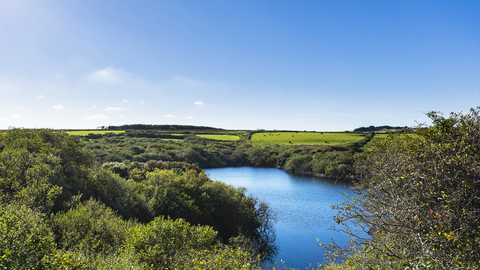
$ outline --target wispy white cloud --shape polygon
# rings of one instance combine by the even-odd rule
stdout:
[[[177,117],[171,114],[166,114],[165,117],[168,118],[175,118]]]
[[[13,114],[9,116],[12,118],[20,118],[23,116],[20,114]]]
[[[104,111],[118,111],[123,109],[120,107],[107,107],[109,108],[105,108]]]
[[[109,117],[105,115],[101,114],[97,114],[95,115],[85,116],[86,119],[109,119]]]
[[[123,98],[122,102],[126,103],[130,101],[126,99],[124,99]]]
[[[205,104],[201,101],[198,101],[193,103],[196,105],[203,105]]]
[[[194,119],[196,117],[192,116],[188,116],[188,117],[185,118],[187,119]]]
[[[126,78],[130,76],[130,74],[120,69],[118,69],[113,66],[108,66],[110,67],[93,72],[88,75],[88,79],[95,81],[107,83],[118,83],[123,82]]]
[[[118,116],[118,118],[125,118],[123,117],[125,116],[122,115]]]
[[[188,87],[201,87],[205,86],[205,83],[199,80],[192,79],[187,77],[176,75],[178,76],[172,76],[172,82],[176,85],[180,85]]]
[[[9,120],[5,118],[0,118],[0,122],[5,122]]]
[[[64,109],[63,105],[59,105],[61,104],[57,105],[54,105],[51,107],[57,110],[63,110]]]
[[[104,111],[115,111],[126,110],[130,110],[130,108],[114,107],[107,107],[109,108],[105,108]]]
[[[43,95],[39,95],[35,98],[38,99],[42,99],[46,97]]]

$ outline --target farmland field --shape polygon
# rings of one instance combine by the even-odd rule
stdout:
[[[390,134],[384,133],[376,133],[374,137],[365,145],[363,147],[364,150],[371,150],[374,148],[375,144],[382,141],[386,139],[391,135],[400,136],[405,136],[405,134],[399,133],[395,134],[395,133]],[[418,135],[414,134],[411,133],[406,135],[411,136],[413,136],[414,137]]]
[[[212,139],[217,140],[234,141],[239,140],[240,138],[239,136],[233,135],[227,135],[221,134],[217,135],[211,134],[197,134],[196,136],[204,138]]]
[[[126,132],[124,131],[118,131],[100,130],[81,130],[79,131],[67,131],[65,132],[69,135],[78,136],[86,136],[89,134],[98,134],[100,135],[108,133],[119,134]]]
[[[372,150],[375,144],[382,141],[383,140],[385,140],[391,134],[381,133],[382,134],[376,133],[374,137],[365,145],[363,147],[364,150]]]
[[[260,133],[254,133],[251,138],[251,141],[255,143],[263,142],[276,144],[299,145],[335,145],[351,143],[356,142],[364,138],[364,135],[360,134],[338,132],[340,133],[327,133],[305,132],[264,132]]]

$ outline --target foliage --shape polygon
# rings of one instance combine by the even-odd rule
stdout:
[[[383,133],[381,134],[375,133],[374,137],[366,144],[362,147],[362,149],[369,151],[373,150],[377,144],[386,139],[392,134],[388,133]]]
[[[122,248],[120,252],[112,254],[102,255],[104,254],[97,254],[91,261],[92,268],[101,270],[105,269],[118,270],[141,270],[149,268],[145,263],[141,262],[134,250],[126,248]]]
[[[244,195],[244,189],[234,188],[223,183],[208,179],[205,173],[188,170],[184,172],[175,170],[160,170],[156,169],[152,172],[147,173],[145,180],[137,184],[142,193],[152,216],[168,216],[175,219],[181,218],[193,224],[209,225],[218,231],[220,239],[227,242],[230,237],[236,236],[240,233],[259,240],[265,238],[261,227],[267,225],[267,218],[271,214],[267,207],[255,199]]]
[[[177,260],[175,264],[177,269],[220,270],[244,270],[263,269],[260,265],[261,262],[259,258],[252,257],[252,255],[240,248],[233,248],[229,246],[222,246],[220,245],[209,251],[205,250],[191,249],[186,253],[176,257]]]
[[[44,215],[33,210],[24,205],[15,204],[0,204],[0,267],[7,269],[44,269],[42,261],[54,250],[55,246],[53,235],[50,229],[46,223]]]
[[[65,213],[59,213],[55,215],[52,221],[52,226],[55,232],[57,238],[56,242],[59,243],[59,247],[65,250],[80,251],[88,254],[101,252],[106,254],[113,253],[118,247],[122,245],[126,238],[126,232],[132,224],[124,221],[119,217],[110,209],[98,201],[92,199],[78,205],[74,208]]]
[[[62,206],[62,201],[68,200],[72,196],[83,190],[89,172],[88,168],[93,165],[94,157],[90,152],[84,150],[80,147],[79,142],[76,138],[66,136],[60,133],[47,130],[27,130],[16,129],[0,134],[0,142],[3,146],[0,156],[0,194],[4,194],[4,199],[10,201],[14,200],[19,201],[43,212],[48,212],[54,209],[58,211]]]
[[[207,250],[212,248],[217,242],[216,233],[211,227],[205,226],[193,226],[181,219],[174,220],[158,217],[146,225],[140,224],[130,230],[128,234],[128,238],[125,246],[133,248],[138,255],[141,261],[145,262],[151,269],[158,269],[169,268],[174,265],[177,256],[186,253],[189,249],[200,250]]]
[[[415,136],[407,134],[392,136],[379,144],[360,169],[364,178],[356,184],[354,191],[359,197],[351,197],[349,202],[336,206],[340,211],[336,218],[338,223],[344,225],[340,230],[350,234],[354,240],[349,248],[343,249],[334,245],[326,248],[338,257],[355,251],[356,257],[350,257],[364,268],[395,269],[405,268],[420,269],[480,269],[480,169],[478,152],[480,148],[480,107],[467,114],[452,113],[447,119],[437,112],[428,113],[433,123],[430,127],[419,127],[415,129]],[[358,233],[354,229],[359,229],[370,234],[370,238]]]
[[[153,252],[152,247],[156,245],[172,249],[171,243],[186,245],[175,249],[175,260],[167,259],[161,263],[165,265],[175,262],[178,267],[204,269],[217,267],[253,267],[258,261],[257,255],[275,251],[269,245],[274,239],[271,212],[267,205],[251,197],[245,196],[244,191],[209,179],[201,169],[195,165],[179,161],[150,161],[145,163],[133,162],[122,163],[110,162],[99,167],[90,151],[83,148],[79,138],[50,130],[30,130],[16,129],[0,134],[0,237],[2,266],[17,269],[27,268],[48,269],[143,269],[148,267],[139,250]],[[211,144],[212,152],[204,148],[211,142],[193,140],[183,148],[190,159],[194,157],[205,162],[225,158],[241,159],[232,144]],[[155,240],[139,249],[137,244],[126,244],[128,239],[135,239],[129,228],[151,228],[169,221],[172,237],[160,242]],[[134,138],[127,138],[136,144],[126,146],[137,155],[151,154],[160,148],[168,158],[180,157],[184,155],[175,144],[151,144],[143,145]],[[90,149],[103,149],[96,143],[100,140],[120,145],[127,139],[124,134],[117,136],[103,135],[95,139],[83,138],[95,142]],[[228,242],[232,236],[236,239],[245,238],[249,245],[238,245],[239,241]],[[168,221],[159,221],[158,215],[169,215]],[[185,219],[198,226],[191,226],[181,218]],[[213,227],[201,227],[202,223]]]
[[[329,152],[320,152],[314,155],[312,162],[312,169],[315,173],[319,174],[334,175],[347,175],[355,173],[353,170],[354,156],[352,152],[342,151],[331,151]]]
[[[398,126],[397,127],[385,125],[386,126],[376,126],[362,127],[354,129],[354,132],[362,132],[381,131],[392,131],[402,130],[406,130],[410,129],[406,126],[402,127]]]
[[[143,199],[143,194],[137,192],[135,184],[109,171],[97,168],[92,171],[88,184],[88,186],[83,197],[85,199],[92,198],[96,198],[103,202],[107,206],[114,210],[125,219],[135,218],[143,222],[147,222],[153,219]]]
[[[117,162],[112,170],[123,176],[134,167],[141,168],[137,164],[129,165],[131,163],[144,163],[152,161],[175,162],[185,162],[194,164],[201,168],[236,166],[252,166],[284,168],[288,171],[306,174],[316,174],[324,177],[341,178],[346,178],[353,173],[353,157],[363,152],[363,146],[371,140],[374,134],[370,133],[365,135],[349,133],[319,133],[309,132],[289,133],[289,140],[298,139],[302,136],[332,136],[325,145],[299,145],[293,144],[285,145],[268,142],[251,142],[246,139],[251,134],[244,131],[223,131],[216,134],[220,136],[240,136],[240,141],[224,141],[212,140],[198,137],[204,133],[215,134],[208,130],[193,130],[180,132],[176,131],[146,130],[129,130],[124,134],[112,137],[88,138],[83,138],[86,148],[94,152],[98,161],[106,166],[114,166],[108,162]],[[300,156],[311,156],[311,162],[298,162]],[[334,158],[328,155],[318,155],[318,153],[335,152],[334,156],[341,156],[341,158]],[[185,138],[178,142],[167,141],[166,137]],[[288,134],[285,132],[280,132],[278,136]],[[323,163],[320,167],[314,165],[317,163]],[[269,133],[254,133],[258,134],[271,134]],[[354,140],[347,143],[350,139]]]
[[[293,171],[297,170],[302,171],[311,171],[312,169],[311,160],[312,162],[312,156],[310,155],[303,155],[299,156],[296,156],[291,158],[286,162],[285,166],[285,170],[289,171]]]
[[[129,124],[131,125],[112,126],[108,126],[108,130],[222,130],[222,129],[210,127],[202,126],[179,125],[158,125],[136,124]]]

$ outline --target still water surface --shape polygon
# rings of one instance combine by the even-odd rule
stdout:
[[[332,238],[341,245],[345,245],[349,239],[344,235],[326,229],[335,224],[333,218],[337,211],[332,209],[332,204],[339,204],[347,199],[341,193],[352,195],[347,183],[336,183],[330,180],[313,177],[293,175],[279,169],[269,168],[234,167],[229,168],[205,169],[212,180],[217,180],[231,185],[235,187],[246,187],[248,195],[252,195],[269,204],[270,208],[277,214],[277,221],[275,228],[279,250],[277,258],[278,263],[282,260],[289,266],[294,266],[304,270],[310,263],[314,266],[324,261],[323,255],[324,251],[318,245],[316,238],[321,242],[330,243]]]

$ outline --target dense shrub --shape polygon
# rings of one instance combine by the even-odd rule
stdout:
[[[14,204],[0,204],[0,267],[7,269],[49,269],[44,267],[43,262],[47,259],[49,254],[53,253],[55,246],[54,238],[50,229],[46,224],[44,215],[33,210],[24,205]]]
[[[480,107],[466,115],[453,113],[447,118],[436,112],[428,113],[433,123],[430,127],[419,127],[414,130],[415,134],[404,134],[393,136],[378,144],[376,149],[367,158],[361,167],[362,177],[353,190],[359,197],[336,207],[341,211],[336,218],[338,223],[345,226],[340,229],[353,237],[352,246],[345,250],[334,246],[327,248],[337,256],[350,252],[355,252],[355,256],[349,258],[350,262],[354,261],[366,268],[399,269],[480,269],[480,229],[479,225],[480,207],[480,157],[478,153],[480,146]],[[365,237],[356,233],[360,227],[372,237]]]
[[[285,164],[285,170],[294,172],[297,171],[311,171],[312,167],[311,163],[312,157],[311,155],[300,155],[290,158]]]
[[[193,226],[181,219],[174,220],[158,217],[146,225],[140,224],[130,230],[128,234],[128,238],[125,246],[133,248],[138,255],[141,261],[146,263],[150,269],[162,269],[174,266],[178,256],[182,256],[190,251],[190,249],[197,250],[207,250],[212,249],[217,242],[216,233],[211,227],[205,226]]]
[[[60,213],[56,214],[52,221],[54,230],[57,238],[56,242],[59,243],[59,247],[65,250],[80,251],[87,253],[112,253],[120,247],[126,239],[127,229],[133,225],[119,217],[109,208],[98,201],[92,199],[78,205],[74,208],[65,213]]]
[[[0,192],[6,200],[18,200],[30,206],[43,212],[48,212],[53,209],[57,211],[63,208],[63,202],[68,200],[71,196],[83,191],[89,175],[89,168],[93,166],[94,156],[80,147],[79,142],[76,138],[66,136],[61,133],[45,130],[25,130],[15,129],[0,134],[0,141],[4,146],[0,154]]]

